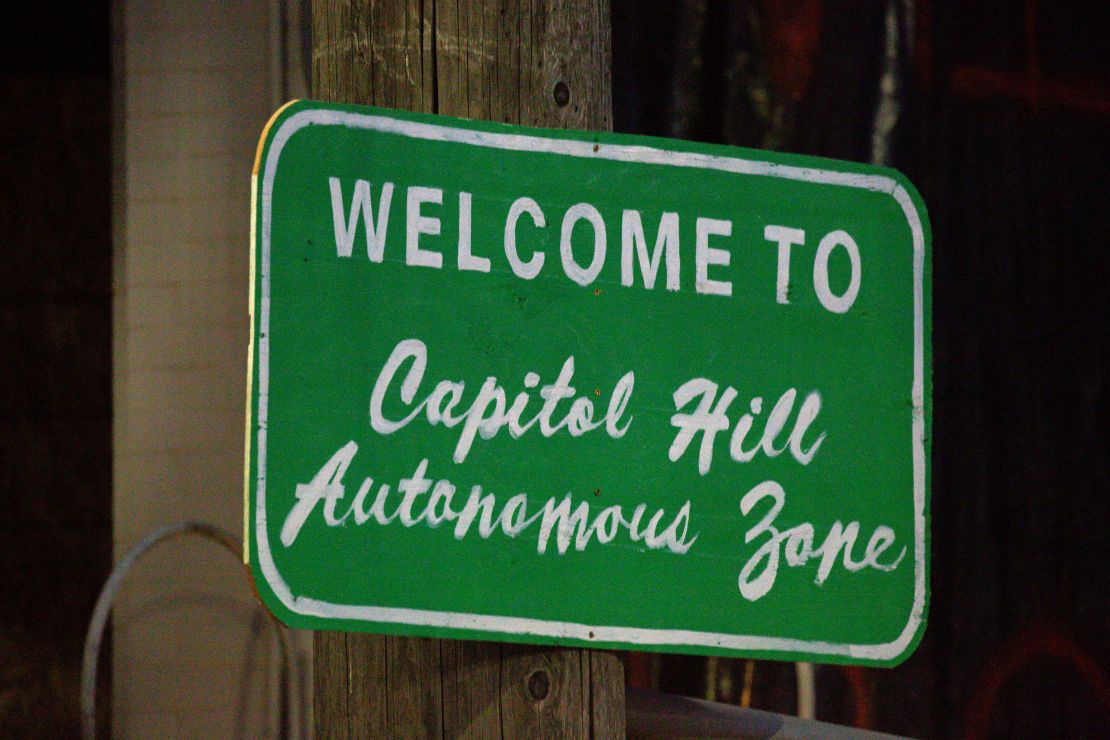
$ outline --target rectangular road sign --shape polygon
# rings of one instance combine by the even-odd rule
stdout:
[[[260,140],[252,187],[252,281],[245,523],[248,557],[262,598],[278,617],[295,627],[891,665],[905,659],[921,637],[928,602],[930,365],[930,233],[922,199],[900,173],[873,166],[647,137],[536,129],[298,100],[275,113]]]

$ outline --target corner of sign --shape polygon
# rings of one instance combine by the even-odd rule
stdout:
[[[926,247],[931,246],[931,225],[926,204],[920,192],[910,179],[901,171],[892,167],[881,167],[884,174],[892,180],[894,184],[890,194],[906,210],[906,204],[902,202],[903,196],[907,201],[916,215],[921,227]]]
[[[884,667],[892,668],[902,664],[916,652],[924,636],[927,626],[928,596],[927,594],[920,615],[911,614],[910,619],[906,627],[913,630],[899,652],[883,662]]]
[[[256,149],[256,155],[252,172],[252,177],[257,177],[261,166],[262,153],[270,132],[279,117],[289,108],[294,105],[302,102],[302,99],[295,98],[288,101],[275,110],[266,123],[263,128]]]

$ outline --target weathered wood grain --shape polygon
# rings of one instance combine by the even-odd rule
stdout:
[[[348,689],[346,634],[335,632],[316,632],[314,636],[314,704],[313,709],[314,721],[318,732],[320,727],[334,728],[346,728],[348,713]]]
[[[319,632],[314,635],[315,674],[314,713],[316,725],[330,727],[337,735],[347,737],[381,737],[386,731],[386,655],[385,638],[379,635],[333,632]],[[356,671],[349,670],[353,664],[361,668]]]
[[[323,0],[313,4],[313,95],[324,100],[367,104],[537,126],[611,130],[610,12],[607,0],[486,0],[482,2],[423,0],[394,0],[372,3],[361,0]]]
[[[503,735],[529,737],[584,737],[589,734],[588,677],[583,671],[584,651],[578,650],[548,650],[522,646],[506,646],[502,663],[501,702]]]
[[[596,738],[624,738],[626,734],[624,668],[621,659],[613,653],[601,651],[587,651],[590,661],[590,699],[592,735]]]
[[[438,640],[390,636],[385,638],[386,652],[386,734],[408,737],[437,737],[441,735],[443,705],[441,687],[440,645]],[[348,665],[348,671],[354,674],[362,668],[352,661]]]
[[[318,0],[313,3],[313,96],[322,100],[366,104],[536,126],[606,130],[612,129],[609,0]],[[549,649],[476,642],[320,633],[315,638],[314,691],[316,736],[325,737],[415,736],[476,737],[624,737],[624,685],[622,664],[615,654],[577,649]]]
[[[502,645],[498,643],[458,640],[440,640],[443,675],[443,737],[480,739],[501,736],[501,713],[500,696]]]

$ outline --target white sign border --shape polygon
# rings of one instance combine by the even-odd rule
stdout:
[[[708,647],[741,651],[796,652],[881,661],[893,660],[903,654],[917,633],[925,610],[926,466],[924,439],[924,276],[925,242],[923,224],[910,195],[900,183],[890,176],[854,174],[689,152],[670,151],[642,145],[612,144],[455,128],[333,109],[306,109],[290,115],[275,132],[260,171],[252,176],[251,285],[250,309],[253,315],[255,299],[255,241],[259,235],[256,222],[259,174],[261,178],[261,290],[258,351],[257,467],[255,521],[259,566],[275,596],[293,613],[326,619],[339,619],[578,640],[587,643],[619,643],[634,645]],[[266,505],[266,447],[270,326],[270,245],[273,181],[284,146],[295,133],[309,125],[334,125],[430,140],[497,149],[540,152],[585,158],[707,169],[856,188],[891,194],[904,213],[913,238],[914,320],[914,374],[912,386],[912,450],[914,481],[915,563],[914,601],[906,626],[896,640],[879,644],[842,644],[819,641],[670,629],[653,629],[452,612],[330,603],[294,594],[276,568],[268,540]],[[247,398],[248,442],[252,380],[249,376]],[[254,339],[252,335],[248,373],[253,373]],[[294,101],[275,113],[267,129]],[[248,476],[250,444],[246,450]]]

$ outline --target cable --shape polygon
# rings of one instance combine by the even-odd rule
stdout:
[[[745,661],[745,666],[742,689],[740,700],[740,706],[743,708],[749,708],[751,703],[751,695],[754,682],[754,672],[755,662],[752,658]]]
[[[240,562],[242,547],[236,539],[222,529],[201,522],[183,521],[156,529],[127,551],[113,569],[101,591],[93,611],[85,641],[80,684],[81,694],[81,717],[82,735],[85,740],[94,740],[96,725],[95,695],[99,654],[105,628],[115,598],[131,568],[138,559],[159,543],[180,537],[196,535],[217,543],[232,554]],[[288,696],[291,654],[286,634],[277,621],[266,612],[278,638],[282,655],[279,718],[280,738],[288,735]]]
[[[802,719],[811,720],[815,719],[815,709],[816,697],[814,664],[810,662],[797,662],[795,665],[797,693],[797,716]]]

